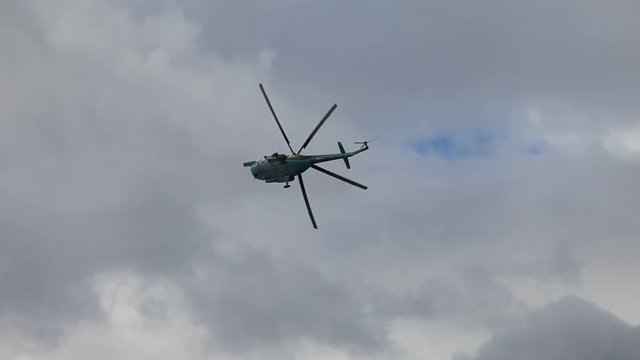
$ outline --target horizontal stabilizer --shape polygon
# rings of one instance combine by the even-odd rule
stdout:
[[[338,142],[338,144],[341,154],[345,154],[346,153],[342,144],[340,143],[342,142]],[[349,161],[347,157],[344,157],[343,159],[348,170],[349,168],[350,170],[350,165]]]

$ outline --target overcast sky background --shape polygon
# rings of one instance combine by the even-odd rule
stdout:
[[[639,259],[640,166],[640,2],[623,0],[485,1],[239,1],[10,0],[0,2],[0,357],[4,359],[552,359],[637,359],[640,352]],[[290,188],[254,181],[242,162],[287,149],[257,87],[263,83],[295,149],[335,101],[339,106],[308,148],[308,153],[337,152],[337,145],[376,137],[369,151],[351,159],[352,170],[337,162],[326,167],[369,186],[365,192],[318,173],[305,173],[307,189],[320,229],[312,230],[297,183]]]

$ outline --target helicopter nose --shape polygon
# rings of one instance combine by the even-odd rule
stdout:
[[[260,172],[257,166],[255,166],[255,165],[251,167],[250,170],[254,178],[258,179],[260,174]]]

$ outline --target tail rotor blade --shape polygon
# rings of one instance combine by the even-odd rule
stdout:
[[[299,153],[308,145],[311,140],[315,135],[319,129],[324,123],[335,109],[337,108],[337,104],[334,104],[318,124],[306,140],[300,149],[297,154],[301,154]]]
[[[290,144],[290,142],[277,116],[267,95],[264,89],[262,84],[258,84],[264,97],[273,116],[285,140],[288,146],[292,153],[295,153],[292,148]]]
[[[312,168],[321,172],[328,175],[343,181],[349,184],[360,188],[364,190],[368,189],[368,187],[364,185],[358,183],[354,181],[337,174],[336,174],[317,165],[311,165],[311,169]]]
[[[307,195],[302,176],[300,173],[298,176],[298,178],[300,186],[303,196],[308,213],[309,216],[313,226],[316,229],[318,229],[310,205]]]

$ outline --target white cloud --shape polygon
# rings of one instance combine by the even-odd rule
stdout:
[[[640,155],[640,127],[636,126],[629,128],[615,131],[611,131],[605,135],[604,141],[604,147],[613,154],[620,156],[624,158],[635,159]]]
[[[106,317],[101,322],[83,321],[76,325],[68,327],[63,337],[54,345],[42,345],[28,340],[17,348],[15,339],[3,342],[2,351],[6,359],[129,359],[133,357],[140,359],[174,359],[178,358],[205,359],[208,351],[206,347],[208,335],[207,329],[195,323],[181,305],[181,292],[170,284],[159,282],[148,282],[130,274],[117,273],[100,275],[96,280],[96,294]]]

